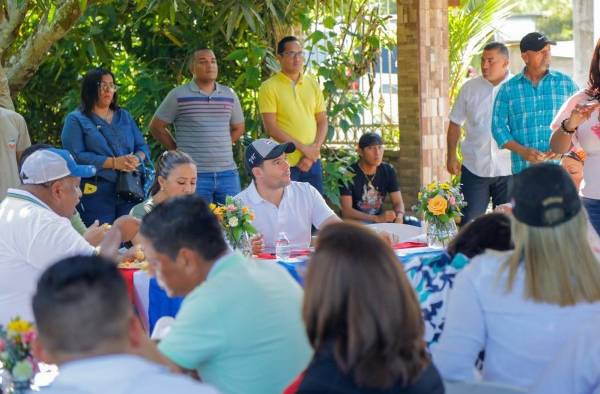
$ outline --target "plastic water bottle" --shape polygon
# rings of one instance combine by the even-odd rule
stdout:
[[[279,232],[275,245],[275,249],[276,259],[284,261],[289,259],[291,254],[291,248],[289,240],[285,232]]]

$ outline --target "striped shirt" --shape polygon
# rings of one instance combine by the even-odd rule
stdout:
[[[198,172],[219,172],[237,169],[233,156],[230,126],[244,122],[243,112],[237,95],[228,87],[215,83],[215,90],[209,94],[199,89],[196,82],[192,81],[170,91],[157,110],[155,116],[163,121],[174,125],[177,148],[190,155],[198,167]]]
[[[564,102],[579,89],[569,76],[554,70],[549,70],[536,86],[521,72],[501,86],[495,100],[492,119],[492,133],[499,147],[503,148],[506,143],[513,140],[528,148],[533,148],[546,153],[551,149],[549,143],[551,132],[550,126],[554,117]],[[511,157],[513,174],[519,173],[531,164],[513,151]]]

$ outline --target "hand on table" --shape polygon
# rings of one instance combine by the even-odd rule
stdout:
[[[374,221],[377,223],[389,223],[394,222],[397,218],[396,214],[395,212],[391,210],[387,210],[381,214],[375,216],[376,220]]]
[[[264,242],[262,234],[256,234],[250,238],[251,246],[253,255],[257,255],[263,252],[264,248]]]

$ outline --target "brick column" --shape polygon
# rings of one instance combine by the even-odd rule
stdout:
[[[448,0],[397,0],[398,19],[397,32],[398,58],[398,94],[400,141],[399,176],[405,203],[408,208],[414,203],[420,186],[434,180],[447,180],[449,176],[445,169],[447,116],[448,112],[448,80],[449,72],[448,49]]]

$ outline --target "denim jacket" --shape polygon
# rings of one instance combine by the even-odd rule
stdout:
[[[89,118],[78,109],[67,115],[61,135],[61,141],[64,148],[71,152],[77,163],[93,165],[97,168],[97,175],[111,182],[116,182],[117,172],[111,169],[103,169],[102,166],[108,157],[115,157],[142,151],[146,157],[150,157],[149,149],[142,134],[131,115],[126,110],[118,108],[115,112],[111,124],[93,113]],[[110,144],[105,138],[110,138]]]

